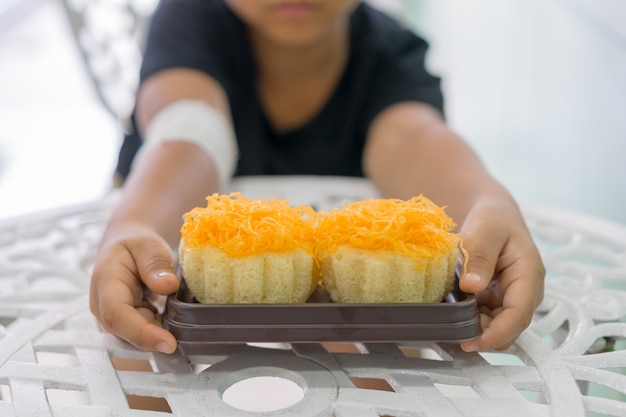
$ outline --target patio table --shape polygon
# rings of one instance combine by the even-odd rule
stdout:
[[[209,416],[232,417],[255,416],[344,417],[473,416],[626,416],[626,243],[626,226],[558,207],[523,205],[523,213],[542,253],[548,272],[545,298],[531,325],[506,352],[465,353],[456,344],[425,341],[335,344],[322,343],[214,344],[195,352],[164,354],[140,351],[112,335],[102,332],[88,308],[88,287],[97,245],[118,195],[114,193],[89,203],[0,220],[0,417]],[[342,202],[377,196],[376,191],[366,180],[350,178],[293,177],[262,177],[237,179],[231,187],[247,196],[287,197],[295,204],[313,204],[317,209],[339,206]],[[140,405],[144,402],[161,404],[161,409]],[[235,390],[247,381],[253,385]]]

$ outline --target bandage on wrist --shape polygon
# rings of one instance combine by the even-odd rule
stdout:
[[[153,149],[164,143],[180,141],[194,144],[210,157],[216,169],[221,192],[225,190],[235,171],[238,154],[238,147],[234,130],[229,122],[223,114],[203,101],[186,99],[174,102],[164,107],[151,119],[145,131],[144,141],[136,160],[140,159]]]

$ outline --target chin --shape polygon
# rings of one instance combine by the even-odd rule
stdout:
[[[316,44],[327,38],[327,33],[320,31],[319,28],[312,27],[308,27],[305,25],[283,25],[279,27],[275,26],[265,34],[266,39],[278,46],[291,47],[305,47]]]

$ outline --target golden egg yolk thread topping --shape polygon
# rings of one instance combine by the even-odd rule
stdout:
[[[435,259],[448,254],[453,247],[460,243],[460,235],[451,232],[457,224],[445,214],[444,208],[438,206],[422,195],[407,200],[393,199],[373,199],[354,202],[341,208],[331,210],[321,214],[316,230],[318,255],[321,259],[335,252],[339,246],[344,245],[357,249],[364,249],[372,251],[389,251],[418,260],[426,258]]]
[[[207,198],[207,204],[205,208],[196,207],[184,215],[184,223],[181,229],[182,240],[189,249],[208,246],[218,248],[231,257],[242,257],[269,252],[274,253],[282,253],[302,249],[312,254],[315,236],[314,229],[318,214],[309,206],[291,206],[286,199],[249,199],[239,193],[221,194],[215,193]]]
[[[293,207],[285,199],[249,199],[238,193],[223,195],[217,193],[207,197],[207,206],[203,208],[198,207],[185,214],[181,234],[187,248],[209,247],[219,248],[231,257],[241,257],[269,252],[280,253],[303,249],[321,259],[335,252],[339,246],[344,245],[357,249],[384,252],[392,252],[420,261],[427,259],[437,259],[448,254],[453,246],[460,245],[465,259],[464,268],[468,258],[461,244],[460,235],[451,232],[456,225],[443,209],[421,194],[408,200],[392,199],[374,199],[358,201],[330,211],[318,213],[311,207],[302,205]]]

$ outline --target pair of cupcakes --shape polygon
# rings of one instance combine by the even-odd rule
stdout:
[[[273,303],[304,303],[318,285],[324,285],[335,303],[431,303],[441,301],[453,286],[459,250],[459,235],[452,232],[456,225],[439,206],[422,195],[409,200],[387,199],[361,200],[330,211],[317,212],[310,206],[292,206],[285,199],[248,199],[237,192],[225,195],[215,194],[207,197],[207,207],[196,207],[185,215],[179,250],[179,261],[187,286],[199,302],[208,304]]]

